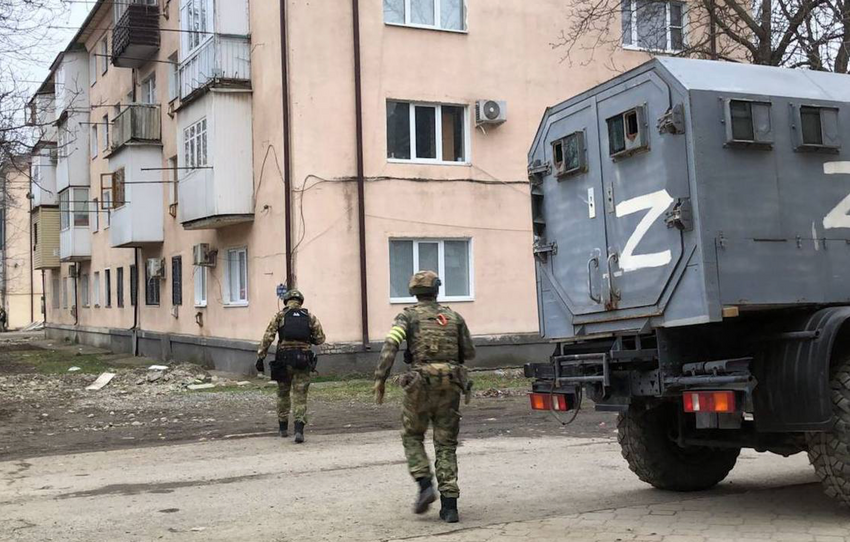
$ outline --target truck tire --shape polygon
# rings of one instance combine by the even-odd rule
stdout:
[[[659,489],[685,492],[709,489],[723,480],[736,464],[741,448],[715,448],[700,446],[680,447],[671,436],[671,431],[678,429],[676,403],[665,403],[659,406],[645,410],[634,406],[618,417],[618,439],[623,455],[632,471],[643,481]]]
[[[807,434],[809,459],[822,483],[825,493],[845,506],[850,506],[850,355],[844,354],[833,368],[833,374],[830,381],[830,391],[836,423],[830,432]]]

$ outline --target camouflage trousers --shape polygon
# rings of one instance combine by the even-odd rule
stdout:
[[[311,374],[309,370],[294,370],[288,367],[287,372],[287,377],[285,380],[278,382],[278,390],[277,409],[279,421],[287,421],[291,410],[295,422],[300,422],[307,423],[307,397],[311,379]]]
[[[430,462],[424,447],[424,438],[430,423],[433,427],[433,438],[436,456],[435,468],[439,492],[446,497],[459,497],[456,449],[458,444],[459,423],[461,418],[459,410],[461,393],[458,388],[444,389],[430,389],[426,383],[422,382],[410,389],[406,389],[403,404],[403,421],[402,440],[410,474],[415,479],[431,476]]]

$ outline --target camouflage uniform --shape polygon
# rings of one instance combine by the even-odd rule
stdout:
[[[463,318],[457,313],[433,300],[421,300],[414,306],[406,309],[396,317],[394,324],[384,343],[375,376],[376,381],[381,384],[388,378],[401,342],[407,340],[411,357],[411,370],[400,378],[400,383],[404,389],[402,439],[410,473],[415,480],[431,477],[430,463],[424,447],[424,437],[430,421],[433,426],[433,436],[436,454],[435,469],[441,496],[455,498],[459,496],[456,452],[461,415],[459,411],[460,399],[466,379],[466,371],[462,363],[475,357],[475,350],[469,330]]]
[[[311,369],[297,370],[287,366],[287,377],[278,383],[278,392],[277,409],[279,421],[284,422],[288,420],[290,409],[292,410],[294,421],[307,424],[307,396],[311,380]],[[274,343],[283,324],[285,314],[288,310],[301,309],[301,302],[293,299],[286,303],[286,308],[278,313],[272,320],[266,330],[257,353],[258,359],[264,359],[270,346]],[[311,312],[310,316],[311,343],[288,341],[278,343],[278,350],[291,349],[310,351],[311,345],[322,345],[325,341],[325,336],[321,324]]]

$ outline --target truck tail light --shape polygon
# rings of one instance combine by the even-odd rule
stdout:
[[[684,411],[690,413],[704,412],[711,413],[731,413],[736,412],[736,400],[734,391],[700,391],[698,392],[685,392],[683,395]]]
[[[571,400],[571,396],[565,394],[535,393],[529,393],[532,410],[543,410],[547,411],[552,410],[565,412],[571,410],[573,405]]]

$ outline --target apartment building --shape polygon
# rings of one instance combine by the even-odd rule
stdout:
[[[408,0],[309,2],[302,0],[141,0],[122,4],[99,0],[33,100],[34,118],[52,118],[40,144],[48,151],[33,157],[33,224],[41,230],[36,268],[45,270],[48,334],[165,359],[189,359],[232,370],[250,370],[257,341],[280,304],[278,291],[294,284],[306,294],[308,307],[322,320],[328,337],[324,367],[342,370],[367,370],[394,316],[412,302],[405,285],[417,269],[435,269],[444,279],[439,298],[464,314],[480,346],[482,363],[517,361],[549,352],[538,339],[531,208],[525,155],[546,107],[612,76],[608,61],[570,67],[549,44],[566,24],[563,4],[557,0]],[[634,66],[647,58],[634,44],[614,53],[617,66]]]

